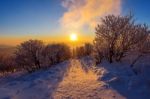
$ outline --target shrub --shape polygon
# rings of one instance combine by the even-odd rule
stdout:
[[[84,46],[76,47],[76,51],[75,54],[76,52],[76,57],[79,58],[86,56],[90,56],[92,52],[93,48],[93,45],[89,43],[85,43]]]
[[[44,65],[48,66],[51,65],[64,61],[70,58],[71,56],[71,54],[70,47],[65,44],[61,43],[59,44],[48,44],[44,49],[42,53],[42,55],[44,60],[47,61]]]
[[[9,55],[6,56],[5,54],[5,56],[1,54],[0,57],[0,72],[2,75],[6,73],[13,72],[15,72],[18,68],[15,63],[13,54],[11,57],[11,55],[7,56]]]
[[[81,47],[76,47],[75,56],[78,58],[80,58],[86,55],[85,54],[84,46],[79,46]]]
[[[31,72],[37,69],[41,68],[42,60],[41,62],[41,57],[42,53],[41,55],[44,46],[43,42],[39,40],[28,40],[30,41],[26,41],[22,43],[18,46],[16,53],[15,51],[16,57],[16,63],[24,69],[28,71],[29,72]]]

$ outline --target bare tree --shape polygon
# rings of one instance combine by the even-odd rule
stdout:
[[[70,47],[65,44],[61,43],[59,44],[51,44],[47,45],[43,51],[42,55],[43,55],[45,61],[46,59],[47,63],[44,65],[48,65],[47,66],[55,64],[66,60],[70,58],[71,56],[71,54]]]
[[[105,43],[102,43],[102,38],[98,38],[100,39],[94,41],[94,45],[93,49],[92,56],[93,57],[96,64],[96,65],[100,63],[101,63],[101,62],[105,55],[104,54],[105,52],[103,51],[106,51],[106,47]]]
[[[137,57],[133,60],[130,66],[133,67],[136,62],[142,57],[146,55],[150,54],[150,35],[146,32],[145,36],[143,33],[143,39],[140,39],[139,43],[136,44],[138,45],[134,46],[135,47],[131,50],[137,53]]]
[[[86,43],[82,46],[76,47],[76,52],[75,50],[76,56],[76,57],[80,58],[86,56],[90,56],[93,50],[93,45],[89,43]]]
[[[44,46],[43,42],[39,40],[28,40],[30,41],[26,41],[22,43],[20,44],[22,45],[19,45],[15,54],[16,54],[16,63],[20,66],[21,66],[25,69],[30,72],[35,71],[33,70],[41,68],[41,62],[43,61],[40,61],[41,55],[42,50]]]
[[[102,19],[101,24],[99,24],[96,28],[96,36],[94,42],[94,49],[97,54],[95,54],[100,56],[98,57],[105,57],[111,64],[115,58],[116,61],[120,61],[124,56],[125,58],[126,53],[130,51],[141,43],[145,43],[145,42],[147,38],[149,33],[148,26],[139,24],[135,24],[134,20],[132,15],[123,16],[119,16],[109,15],[103,18]]]
[[[125,17],[117,16],[117,17],[113,15],[109,15],[107,16],[103,18],[102,17],[102,22],[100,26],[99,24],[96,28],[96,32],[95,43],[103,43],[99,45],[105,46],[107,50],[104,56],[108,59],[111,64],[113,61],[113,57],[115,53],[114,51],[115,47],[115,44],[118,38],[123,31],[126,25],[130,22],[131,18],[132,17],[127,17],[129,16]]]
[[[80,58],[86,55],[85,54],[84,46],[79,46],[81,47],[76,47],[75,53],[77,54],[75,56],[78,58]]]
[[[116,50],[115,55],[116,60],[119,61],[121,60],[121,58],[125,57],[127,52],[132,51],[133,51],[134,48],[134,51],[138,51],[140,53],[144,51],[145,50],[147,50],[146,46],[148,34],[149,34],[148,26],[139,24],[137,25],[131,24],[127,26],[125,27],[127,27],[124,31],[119,37],[116,43],[115,50]]]

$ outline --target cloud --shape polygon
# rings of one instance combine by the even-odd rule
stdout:
[[[121,0],[62,0],[62,6],[67,9],[66,10],[60,20],[61,25],[65,28],[73,30],[81,29],[85,26],[91,27],[94,28],[100,18],[108,14],[113,14],[117,15],[121,13]]]

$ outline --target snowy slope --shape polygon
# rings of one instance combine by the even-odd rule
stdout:
[[[21,76],[12,76],[0,79],[0,99],[50,99],[52,98],[52,94],[55,90],[63,78],[68,68],[68,66],[69,62],[65,62],[60,64],[50,68],[51,69],[45,70],[41,70],[31,74],[25,74]]]
[[[150,84],[149,80],[145,78],[143,74],[139,75],[135,75],[131,69],[127,64],[121,63],[116,63],[110,64],[106,62],[102,62],[104,63],[97,65],[99,66],[94,66],[92,60],[89,58],[84,58],[79,60],[77,59],[73,59],[69,61],[61,63],[46,70],[40,70],[31,74],[24,74],[20,76],[16,75],[10,76],[4,78],[0,78],[0,99],[150,99]]]

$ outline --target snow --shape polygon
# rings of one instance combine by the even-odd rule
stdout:
[[[150,81],[148,75],[149,70],[142,69],[142,70],[141,74],[137,75],[135,74],[131,68],[130,68],[128,63],[122,63],[124,62],[110,64],[106,61],[104,61],[100,64],[98,66],[94,66],[93,61],[88,57],[81,59],[72,59],[68,61],[58,64],[47,69],[41,70],[38,71],[30,74],[26,73],[22,74],[16,74],[9,76],[1,78],[0,79],[0,99],[150,99]],[[150,67],[149,63],[143,66],[145,66]]]
[[[52,67],[46,70],[42,70],[29,74],[25,74],[21,76],[12,76],[4,78],[1,78],[0,83],[0,99],[48,99],[52,97],[52,94],[55,90],[63,78],[68,68],[67,67],[69,63],[70,62],[65,62],[58,65]]]

